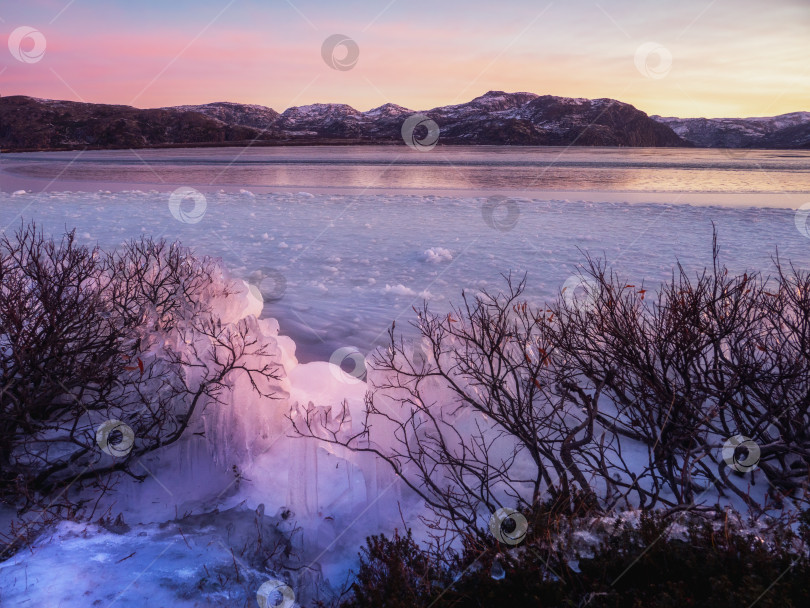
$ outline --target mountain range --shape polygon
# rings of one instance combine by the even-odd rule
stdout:
[[[226,102],[147,109],[126,106],[40,99],[26,96],[0,97],[0,149],[6,151],[105,148],[238,145],[254,142],[258,145],[322,144],[403,144],[402,127],[408,117],[420,114],[435,122],[439,130],[439,144],[597,146],[810,148],[810,112],[798,112],[771,118],[730,119],[676,118],[649,116],[631,105],[611,99],[589,99],[491,91],[468,102],[417,112],[391,103],[363,112],[344,104],[317,104],[287,108],[282,114],[266,106]],[[413,132],[418,141],[428,134],[424,124]]]
[[[742,148],[810,148],[810,112],[794,112],[773,117],[731,118],[681,118],[654,116],[650,118],[668,126],[683,139],[699,147]]]

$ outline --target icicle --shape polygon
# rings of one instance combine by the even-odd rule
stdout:
[[[490,573],[491,577],[495,580],[502,580],[505,578],[506,574],[505,570],[497,557],[493,561]]]

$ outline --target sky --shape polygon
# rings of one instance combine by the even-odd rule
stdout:
[[[810,109],[810,0],[516,0],[341,0],[103,0],[0,0],[0,37],[10,43],[0,46],[0,94],[153,107],[226,101],[266,105],[278,110],[314,103],[345,103],[364,111],[391,101],[416,111],[465,102],[490,90],[521,91],[572,97],[613,98],[629,103],[652,115],[722,117],[768,116]],[[324,50],[324,42],[335,34],[350,40]]]

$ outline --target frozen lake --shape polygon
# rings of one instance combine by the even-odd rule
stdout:
[[[761,196],[753,198],[740,195],[810,194],[810,150],[722,150],[671,148],[614,148],[481,146],[475,147],[439,146],[425,153],[402,146],[301,146],[297,147],[251,147],[68,152],[5,154],[0,157],[1,187],[5,192],[20,189],[86,190],[90,184],[112,190],[136,186],[142,189],[190,186],[202,191],[248,188],[256,192],[298,188],[332,192],[373,193],[399,191],[423,193],[505,191],[532,196],[549,191],[602,193],[645,194],[647,203],[651,194],[681,194],[679,201],[687,200],[686,193],[738,195],[736,203],[753,200],[757,205],[792,206],[788,198]]]
[[[290,398],[269,404],[244,391],[234,393],[224,408],[210,409],[209,444],[158,455],[144,465],[155,478],[120,488],[114,497],[134,527],[127,535],[113,534],[98,526],[63,524],[35,551],[23,551],[2,565],[3,592],[14,602],[59,598],[70,605],[104,604],[141,605],[146,595],[162,605],[190,606],[209,567],[230,568],[236,557],[221,539],[233,537],[231,527],[267,509],[267,527],[279,525],[279,514],[291,506],[301,527],[300,558],[333,585],[342,584],[366,535],[398,528],[401,516],[415,524],[423,505],[376,462],[329,453],[312,440],[292,439],[285,416],[293,403],[332,406],[347,399],[360,421],[366,383],[344,382],[325,361],[342,348],[355,347],[365,354],[385,342],[392,321],[403,332],[425,298],[441,312],[460,299],[462,291],[500,290],[505,272],[528,277],[528,298],[541,302],[555,297],[587,253],[604,258],[631,283],[651,288],[671,275],[676,259],[695,272],[711,260],[712,226],[718,229],[723,261],[735,272],[751,269],[769,273],[775,249],[799,269],[810,270],[810,229],[798,207],[810,204],[809,153],[672,150],[435,149],[440,154],[408,154],[396,148],[248,149],[234,164],[238,149],[137,151],[7,155],[0,158],[0,227],[7,231],[30,219],[53,235],[75,227],[80,241],[110,249],[140,234],[178,240],[202,254],[220,257],[232,273],[255,285],[264,296],[263,316],[278,318],[282,332],[294,340],[300,365],[287,361]],[[215,467],[207,450],[218,453],[246,441],[259,449],[220,458],[220,464],[237,462],[247,482],[229,494],[234,474]],[[294,578],[296,597],[313,592],[313,579]],[[247,571],[249,597],[266,574]],[[53,576],[66,564],[79,564],[69,576]],[[387,155],[401,156],[407,161],[381,162]],[[189,519],[166,521],[188,511]]]
[[[265,315],[279,318],[283,332],[295,338],[301,360],[327,359],[338,347],[355,346],[365,353],[382,343],[392,320],[402,329],[424,297],[443,311],[465,290],[500,289],[503,273],[528,274],[530,296],[543,300],[554,296],[583,259],[583,251],[605,258],[635,283],[667,279],[676,258],[692,269],[701,268],[710,257],[712,222],[718,227],[725,262],[734,269],[769,270],[775,249],[802,267],[810,264],[810,241],[795,227],[795,209],[810,201],[810,151],[733,151],[672,149],[438,148],[424,154],[401,147],[357,147],[158,150],[52,153],[4,155],[0,161],[0,227],[11,228],[23,218],[35,220],[51,233],[75,226],[82,240],[109,248],[140,234],[179,240],[201,253],[223,258],[234,273],[258,285],[266,298]],[[180,186],[201,192],[196,213],[193,198],[181,199],[172,214],[169,196]]]

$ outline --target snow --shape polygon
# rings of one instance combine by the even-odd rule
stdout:
[[[362,113],[366,116],[374,118],[385,116],[397,116],[403,114],[413,114],[415,112],[399,105],[391,103],[387,103],[383,105],[369,110]]]
[[[385,332],[393,320],[407,333],[413,306],[427,298],[440,312],[459,300],[461,292],[498,291],[503,285],[502,272],[528,273],[530,301],[541,302],[559,293],[582,259],[582,249],[607,257],[621,273],[650,285],[669,277],[676,258],[695,271],[710,259],[712,222],[718,227],[723,256],[733,272],[753,267],[768,273],[775,248],[802,268],[810,266],[810,241],[796,228],[792,209],[518,199],[519,218],[508,230],[497,230],[481,216],[486,196],[361,195],[272,193],[207,193],[207,213],[197,224],[185,224],[172,218],[166,192],[52,192],[23,197],[0,193],[0,225],[11,228],[24,216],[53,234],[75,225],[81,240],[108,248],[141,234],[180,240],[201,254],[221,257],[233,281],[233,295],[213,303],[224,324],[243,320],[284,369],[274,401],[258,398],[238,373],[224,405],[201,414],[206,438],[195,436],[142,460],[150,475],[142,485],[125,479],[104,507],[122,515],[126,526],[63,523],[6,562],[0,563],[0,597],[10,605],[55,604],[68,607],[98,605],[137,606],[148,596],[152,605],[198,606],[201,593],[214,605],[245,605],[268,580],[284,581],[299,599],[325,597],[342,584],[366,535],[402,528],[399,511],[414,526],[420,503],[374,455],[356,454],[314,440],[293,438],[288,414],[318,407],[334,414],[344,401],[351,414],[350,431],[359,428],[367,385],[363,376],[368,353],[385,342]],[[289,544],[300,568],[273,570],[243,548],[254,540],[257,527],[264,530],[264,540]],[[461,431],[482,422],[470,415],[455,422]],[[286,283],[280,294],[276,282],[260,278],[281,275]]]
[[[656,115],[650,116],[655,120],[672,126],[676,125],[681,128],[685,128],[690,122],[699,121],[705,121],[722,124],[744,130],[747,125],[758,127],[752,133],[760,132],[764,128],[769,132],[787,127],[810,122],[810,112],[803,112],[799,111],[771,117],[722,118],[692,118],[664,117]]]
[[[402,284],[390,285],[386,284],[384,289],[381,292],[385,294],[391,294],[399,296],[414,297],[422,299],[429,300],[433,298],[433,294],[426,290],[418,292],[413,289]]]
[[[290,535],[283,528],[281,515],[270,516],[243,506],[212,515],[189,516],[157,526],[151,525],[120,526],[63,522],[35,543],[30,552],[25,551],[0,564],[0,585],[4,605],[112,606],[123,607],[143,606],[146,597],[152,606],[170,606],[181,608],[204,605],[245,606],[254,604],[257,592],[263,584],[279,579],[258,569],[257,530],[262,532],[261,548],[269,549],[273,543],[288,544]]]
[[[331,104],[317,103],[307,105],[291,107],[285,110],[280,116],[285,119],[310,119],[318,117],[336,115],[355,115],[360,113],[349,105],[343,104]]]

